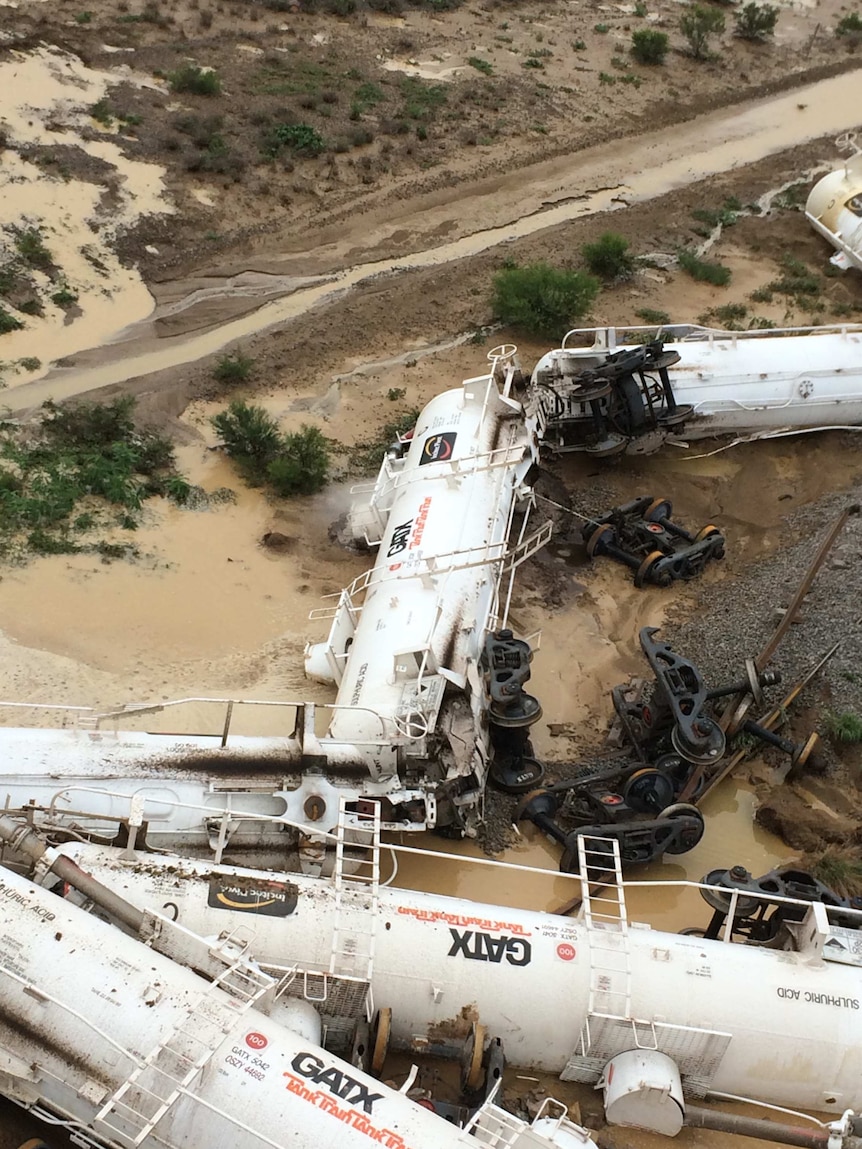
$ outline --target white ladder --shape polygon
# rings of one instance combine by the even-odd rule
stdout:
[[[334,873],[335,899],[335,917],[329,970],[330,976],[356,978],[371,983],[379,900],[380,803],[360,798],[358,814],[347,813],[345,798],[341,797],[339,807],[339,816],[336,834],[336,855]],[[345,873],[345,847],[350,850],[351,873]],[[354,848],[360,852],[358,856],[353,852]]]
[[[613,838],[579,836],[578,851],[583,914],[590,950],[590,979],[588,1015],[598,1014],[622,1018],[631,1017],[631,976],[628,925],[618,840]]]
[[[237,962],[225,969],[191,1009],[181,1024],[166,1037],[105,1103],[94,1119],[94,1124],[130,1147],[140,1146],[182,1093],[214,1055],[237,1016],[247,1011],[278,983],[274,979],[245,963]],[[214,995],[216,989],[225,990],[234,1000],[233,1007]]]

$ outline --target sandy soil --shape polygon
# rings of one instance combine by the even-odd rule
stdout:
[[[645,307],[685,321],[734,303],[747,307],[743,322],[819,323],[862,316],[862,276],[828,277],[826,249],[797,210],[813,174],[839,158],[832,135],[857,115],[840,97],[798,96],[798,86],[857,65],[831,31],[842,9],[837,0],[783,7],[774,44],[749,45],[725,33],[708,62],[685,55],[674,1],[632,5],[486,2],[437,15],[409,7],[402,18],[271,12],[251,3],[117,4],[96,0],[78,14],[57,0],[0,8],[0,118],[4,133],[0,266],[16,257],[16,228],[39,228],[51,259],[20,267],[2,301],[25,326],[0,337],[1,372],[12,409],[41,401],[28,387],[60,359],[78,390],[99,362],[121,363],[135,345],[97,348],[140,319],[152,347],[201,331],[201,355],[184,365],[171,345],[160,371],[105,388],[138,393],[142,417],[173,431],[184,473],[205,488],[233,487],[238,501],[195,513],[153,502],[136,537],[142,559],[106,564],[87,556],[52,557],[0,571],[0,700],[111,706],[127,701],[201,695],[327,698],[300,675],[303,644],[322,635],[306,615],[366,565],[330,541],[327,528],[345,505],[350,474],[317,497],[285,503],[245,488],[213,445],[209,417],[235,395],[263,403],[287,430],[309,421],[343,444],[361,446],[387,421],[483,368],[486,349],[512,333],[487,334],[489,281],[506,259],[577,263],[579,248],[611,225],[652,261],[629,283],[602,291],[590,322],[633,322]],[[536,737],[538,752],[559,767],[596,745],[608,721],[607,689],[642,669],[636,631],[696,610],[697,588],[636,592],[618,568],[586,562],[562,516],[554,542],[519,582],[512,617],[521,631],[546,630],[532,680],[546,713]],[[843,440],[827,436],[747,446],[700,461],[665,454],[597,470],[574,459],[555,468],[553,482],[598,511],[640,492],[670,495],[683,522],[718,521],[729,535],[728,559],[703,577],[729,590],[750,561],[776,553],[791,537],[785,514],[862,478],[860,455]],[[241,346],[256,360],[252,380],[228,393],[210,378],[225,321],[254,314],[264,300],[288,298],[347,268],[463,242],[446,262],[371,279]],[[765,869],[789,849],[752,823],[750,790],[723,798],[709,822],[722,832],[684,861],[692,876],[737,861]],[[750,122],[731,110],[706,148],[714,166],[685,171],[689,149],[707,131],[695,115],[788,88],[779,122],[788,135],[757,151]],[[711,255],[733,269],[729,288],[696,284],[659,256],[708,242],[701,214],[733,198],[753,208],[711,240]],[[819,277],[819,291],[800,303],[778,294],[767,304],[750,296],[776,278],[788,253]],[[319,131],[326,147],[317,158],[264,153],[278,126],[300,123]],[[628,55],[631,33],[642,26],[668,30],[673,50],[661,69],[636,65]],[[189,62],[218,70],[224,94],[211,97],[172,93],[164,77]],[[471,237],[560,208],[503,247]],[[2,1149],[33,1133],[27,1120],[3,1113]],[[667,187],[636,185],[649,161],[658,169],[682,165]],[[556,865],[543,842],[528,840],[519,852],[539,865]],[[288,535],[291,546],[277,555],[260,544],[268,529]],[[197,729],[219,720],[201,704],[184,718]],[[249,710],[247,728],[269,733],[272,718]],[[0,709],[2,721],[34,721],[33,713]],[[547,347],[521,341],[527,367]],[[686,1132],[680,1142],[714,1145],[707,1134]],[[771,828],[800,823],[794,805]],[[566,202],[593,197],[581,219]],[[492,898],[492,891],[466,882],[463,893]],[[441,350],[440,345],[475,330],[476,338]],[[66,285],[76,301],[52,299]],[[770,193],[803,180],[778,200]],[[432,888],[427,869],[415,881]]]

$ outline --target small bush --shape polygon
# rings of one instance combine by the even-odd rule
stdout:
[[[730,269],[719,263],[701,259],[692,252],[684,250],[680,252],[678,258],[680,266],[696,281],[709,283],[715,286],[726,286],[732,277]]]
[[[325,141],[316,129],[306,123],[292,124],[281,123],[275,126],[266,133],[263,150],[272,157],[278,156],[283,150],[287,149],[297,156],[312,157],[319,155],[325,148]]]
[[[57,306],[64,309],[71,307],[78,301],[78,294],[65,283],[60,289],[51,295],[51,301]]]
[[[284,436],[279,452],[268,464],[266,469],[269,482],[278,494],[286,497],[296,494],[312,494],[320,490],[326,483],[329,471],[329,451],[326,440],[318,429],[309,425],[303,425],[299,432]]]
[[[862,39],[862,17],[858,12],[854,11],[846,15],[839,20],[835,29],[835,35],[841,37],[846,37],[855,43]]]
[[[53,261],[50,251],[46,248],[41,233],[38,228],[33,227],[21,230],[15,229],[15,245],[20,256],[28,266],[44,270],[50,267]]]
[[[98,122],[107,127],[111,126],[114,118],[108,99],[104,97],[89,107],[89,114]]]
[[[595,243],[587,244],[582,247],[582,255],[590,271],[607,281],[616,281],[631,278],[634,272],[635,260],[628,250],[630,244],[623,236],[612,232],[605,232]]]
[[[233,400],[227,410],[214,416],[211,421],[219,435],[228,455],[235,460],[249,482],[260,484],[266,479],[267,466],[278,453],[282,441],[277,422],[264,408],[248,404],[241,400]]]
[[[495,276],[492,303],[495,315],[504,323],[538,337],[559,338],[574,320],[584,315],[593,304],[599,289],[598,281],[586,273],[573,270],[555,268],[542,261],[528,266],[504,269]]]
[[[633,33],[631,52],[634,57],[639,63],[647,65],[663,65],[669,46],[669,38],[666,33],[653,29],[639,29]]]
[[[186,92],[198,95],[213,96],[221,94],[222,87],[220,79],[215,71],[211,69],[203,69],[195,65],[187,64],[168,75],[168,82],[173,92]]]
[[[493,72],[493,66],[488,60],[478,57],[472,56],[468,58],[467,63],[479,71],[487,75],[491,75]]]
[[[244,356],[240,351],[220,357],[213,370],[213,378],[222,383],[233,384],[244,381],[249,377],[254,363],[254,359]]]
[[[709,55],[708,45],[712,36],[723,33],[725,26],[725,15],[716,9],[695,4],[693,8],[682,16],[680,20],[680,30],[688,43],[692,54],[695,59],[706,59]]]
[[[752,0],[734,14],[735,24],[735,35],[746,40],[757,41],[774,34],[779,14],[778,8],[768,4],[758,4]]]
[[[0,305],[0,335],[23,328],[24,324],[4,308]]]

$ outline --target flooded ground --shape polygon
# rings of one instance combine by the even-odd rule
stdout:
[[[790,252],[820,273],[829,254],[793,207],[763,215],[777,189],[835,165],[842,154],[831,137],[859,125],[859,69],[722,110],[751,72],[789,84],[807,40],[811,66],[848,67],[814,30],[839,12],[834,2],[784,11],[775,51],[733,42],[732,64],[687,60],[635,83],[602,79],[628,49],[630,11],[606,6],[577,30],[591,46],[582,66],[551,39],[573,36],[569,6],[521,23],[542,80],[515,116],[532,136],[517,147],[441,134],[431,159],[415,131],[389,149],[377,139],[346,158],[335,150],[326,172],[259,165],[252,179],[193,167],[183,118],[219,115],[230,148],[241,80],[265,53],[327,46],[317,26],[242,28],[262,42],[234,45],[218,65],[234,85],[228,109],[170,95],[163,74],[177,63],[156,42],[199,35],[197,5],[177,4],[171,20],[115,22],[112,8],[96,0],[86,20],[62,18],[64,43],[85,36],[92,66],[46,46],[0,53],[0,99],[4,136],[0,229],[9,252],[21,227],[39,230],[51,259],[30,276],[42,309],[2,336],[4,403],[12,411],[107,387],[130,387],[148,397],[147,413],[178,438],[180,469],[205,491],[232,488],[236,499],[193,512],[153,499],[134,538],[139,557],[128,563],[84,555],[44,557],[0,571],[0,701],[79,704],[106,710],[130,701],[212,696],[330,701],[332,693],[303,679],[302,648],[325,629],[307,616],[368,565],[330,540],[329,526],[345,507],[352,477],[344,472],[322,496],[279,502],[245,486],[214,444],[209,418],[236,395],[261,403],[289,431],[309,422],[342,444],[361,447],[388,421],[485,368],[486,344],[459,336],[488,323],[487,289],[504,258],[574,260],[581,243],[612,224],[631,237],[638,255],[657,255],[631,282],[604,290],[593,313],[595,322],[631,322],[645,308],[687,321],[731,303],[744,309],[742,322],[789,323],[859,315],[862,291],[856,280],[822,277],[818,300],[761,296]],[[517,582],[511,621],[522,634],[545,630],[530,682],[545,710],[534,736],[538,754],[560,768],[601,744],[610,713],[608,689],[644,668],[636,641],[639,628],[685,618],[695,600],[687,588],[635,590],[621,568],[585,562],[572,522]],[[861,478],[862,457],[838,436],[753,444],[707,458],[687,452],[623,461],[603,471],[576,458],[558,464],[554,477],[567,491],[591,491],[598,511],[641,492],[673,497],[678,518],[697,527],[716,520],[728,536],[728,559],[703,577],[729,590],[746,566],[787,541],[786,514]],[[504,858],[543,873],[488,868],[476,843],[403,836],[435,857],[400,854],[394,883],[495,903],[556,909],[577,894],[577,884],[557,872],[558,849],[528,826]],[[694,880],[739,862],[758,875],[795,854],[754,822],[755,793],[730,780],[704,806],[708,831],[695,851],[637,874],[641,881]],[[411,12],[409,19],[372,18],[369,24],[389,58],[377,63],[386,74],[454,85],[473,73],[465,43],[508,75],[513,105],[525,70],[506,27],[484,47],[475,25],[458,27],[458,53],[424,50],[436,22]],[[672,266],[674,251],[706,240],[692,213],[715,210],[730,196],[745,209],[712,250],[733,273],[729,290],[691,281]],[[670,931],[707,922],[709,910],[692,890],[647,884],[629,892],[630,916]],[[256,377],[230,394],[213,386],[205,361],[237,341],[257,357]],[[138,720],[145,728],[177,733],[220,729],[219,706],[198,702]],[[238,733],[283,734],[283,711],[251,706],[234,715]],[[213,52],[244,13],[217,6],[203,53]],[[2,1149],[37,1132],[26,1118],[3,1114]],[[654,1149],[656,1138],[616,1130],[615,1149]],[[685,1146],[724,1146],[728,1139],[689,1129],[677,1139]],[[141,40],[128,68],[115,65],[133,32]],[[35,714],[0,708],[0,721],[33,723]],[[603,130],[574,129],[573,105]],[[261,544],[272,530],[287,539],[277,552]],[[523,342],[525,366],[548,348]],[[521,1081],[518,1087],[559,1093],[560,1085]],[[562,1091],[594,1111],[596,1097]],[[346,114],[347,102],[338,91],[329,108]],[[555,107],[538,106],[553,82]],[[416,36],[415,49],[384,37]],[[639,134],[620,142],[620,125]]]

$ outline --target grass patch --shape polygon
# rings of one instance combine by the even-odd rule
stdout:
[[[53,261],[51,254],[45,245],[41,232],[38,228],[33,227],[25,229],[14,229],[14,243],[21,259],[31,268],[45,270],[51,267]]]
[[[344,451],[350,455],[350,469],[361,475],[378,470],[381,465],[387,449],[414,427],[420,413],[419,408],[412,408],[382,425],[372,440],[355,447],[343,447]]]
[[[172,445],[166,438],[136,428],[133,421],[134,399],[128,396],[105,404],[81,404],[61,408],[46,403],[40,421],[33,425],[3,424],[0,428],[0,555],[7,559],[20,559],[28,553],[67,553],[81,549],[81,544],[68,536],[73,527],[79,534],[102,523],[111,507],[121,509],[123,522],[136,526],[143,501],[154,495],[164,495],[166,481],[176,474]]]
[[[215,71],[211,69],[205,69],[195,65],[187,64],[173,72],[169,73],[167,78],[172,91],[179,93],[188,93],[205,96],[213,96],[220,95],[222,90],[221,80]]]
[[[71,288],[65,283],[55,292],[50,297],[52,302],[57,306],[63,309],[67,309],[77,303],[78,299],[78,293]]]
[[[89,113],[92,118],[106,127],[110,127],[113,123],[114,117],[108,99],[104,97],[89,107]]]
[[[815,877],[841,896],[848,897],[858,896],[862,891],[862,859],[849,854],[835,851],[827,851],[811,865],[811,873]]]
[[[720,209],[714,209],[704,208],[692,210],[691,215],[693,219],[705,223],[711,228],[721,225],[723,227],[731,226],[736,222],[743,205],[735,198],[726,199]]]
[[[647,307],[636,310],[635,315],[642,320],[645,324],[656,325],[666,325],[672,322],[669,314],[663,311]]]
[[[810,302],[811,298],[821,295],[821,284],[819,276],[809,270],[805,264],[786,252],[782,259],[782,275],[768,284],[768,290],[797,300],[804,299]]]
[[[708,261],[700,258],[693,252],[684,249],[678,254],[679,266],[698,282],[705,282],[715,286],[725,286],[731,281],[731,270],[717,262]]]
[[[468,58],[467,64],[486,75],[490,75],[493,74],[493,66],[488,60],[478,57],[472,56]]]
[[[428,84],[417,77],[402,77],[400,84],[400,92],[404,103],[400,115],[411,120],[428,121],[433,119],[437,112],[447,101],[447,94],[445,88],[440,85]]]
[[[839,743],[849,744],[862,742],[862,717],[851,711],[838,712],[827,711],[824,720],[824,727],[830,738]]]

